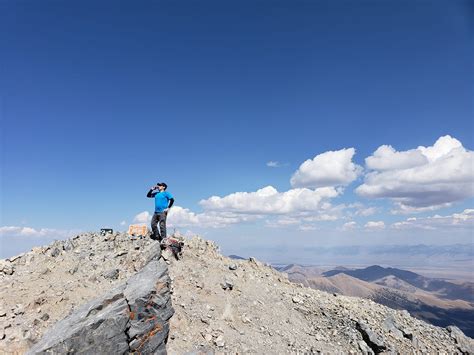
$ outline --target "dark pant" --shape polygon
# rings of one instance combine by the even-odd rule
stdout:
[[[152,218],[151,225],[152,230],[152,234],[151,238],[153,239],[157,239],[160,241],[166,238],[166,221],[167,213],[165,212],[155,212]],[[159,225],[159,229],[161,230],[158,230],[158,223]]]

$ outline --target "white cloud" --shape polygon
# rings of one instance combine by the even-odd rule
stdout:
[[[151,214],[147,211],[143,211],[135,216],[133,220],[133,222],[138,223],[147,223],[151,222],[151,218],[152,218]]]
[[[439,138],[432,147],[419,147],[415,150],[398,152],[387,146],[382,146],[370,157],[365,160],[368,168],[375,169],[366,175],[364,183],[357,188],[356,192],[360,195],[367,198],[390,198],[398,207],[398,213],[432,210],[448,206],[455,202],[474,196],[474,152],[465,149],[459,141],[449,136]]]
[[[121,221],[120,224],[121,226],[125,226],[127,224],[125,220]]]
[[[351,221],[344,224],[341,229],[344,231],[350,231],[355,229],[359,227],[358,226],[356,222],[352,221]]]
[[[337,196],[343,191],[330,187],[318,188],[314,190],[303,188],[291,189],[285,192],[278,192],[273,186],[268,186],[253,192],[236,192],[223,197],[213,196],[205,200],[200,201],[200,205],[207,210],[216,211],[222,211],[247,214],[259,214],[263,215],[274,214],[285,214],[309,211],[316,211],[325,207],[324,202],[329,199]]]
[[[266,164],[267,167],[275,168],[279,168],[285,165],[283,164],[278,161],[268,161]]]
[[[434,230],[458,228],[472,229],[474,226],[474,209],[466,209],[460,213],[455,213],[451,215],[445,216],[436,215],[431,217],[421,218],[409,218],[404,221],[394,223],[390,226],[395,229],[417,229]]]
[[[463,148],[461,142],[454,138],[448,135],[440,137],[433,146],[428,147],[420,146],[418,148],[429,160],[431,162],[436,161],[436,160],[445,156],[450,153],[454,149],[459,148]]]
[[[363,204],[359,202],[354,202],[356,203],[351,203],[347,205],[341,205],[340,209],[347,210],[347,217],[361,216],[365,217],[373,215],[380,212],[381,208],[380,207],[368,206]]]
[[[390,212],[393,214],[398,214],[396,215],[405,214],[411,214],[415,213],[428,212],[438,210],[445,207],[449,207],[453,204],[451,203],[445,203],[424,207],[415,207],[403,204],[404,203],[398,202],[394,202],[394,207]]]
[[[385,229],[385,223],[382,221],[368,221],[364,226],[366,229],[371,230],[380,230]]]
[[[375,207],[368,207],[366,208],[361,208],[359,209],[354,213],[358,216],[365,216],[363,217],[369,216],[374,214],[379,210]]]
[[[227,212],[218,212],[210,211],[212,212],[194,213],[188,209],[177,206],[173,206],[170,210],[168,217],[168,220],[171,226],[178,227],[191,227],[214,228],[221,228],[230,225],[242,222],[253,220],[257,217],[254,216],[250,216],[242,214],[238,214]]]
[[[46,228],[37,229],[29,227],[11,226],[2,226],[0,229],[0,237],[20,237],[42,238],[46,237],[50,238],[63,239],[70,237],[80,232],[79,230],[65,230]]]
[[[390,170],[411,168],[425,164],[429,161],[427,158],[420,150],[416,149],[400,152],[396,151],[392,146],[386,145],[381,145],[373,154],[373,155],[365,159],[367,167],[374,170]]]
[[[229,225],[247,221],[254,220],[259,217],[241,214],[237,214],[228,212],[213,212],[195,213],[186,208],[175,205],[169,210],[167,218],[167,226],[176,228],[189,227],[214,228],[221,228]],[[135,216],[133,220],[137,223],[145,223],[150,224],[152,216],[148,211],[143,211]]]
[[[355,153],[354,147],[337,151],[330,151],[317,155],[313,159],[309,159],[302,163],[298,169],[291,178],[290,182],[293,187],[305,187],[310,188],[347,185],[356,179],[362,172],[362,167],[353,163],[352,158]]]

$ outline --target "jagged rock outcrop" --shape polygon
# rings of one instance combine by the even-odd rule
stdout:
[[[150,261],[144,268],[134,275],[125,283],[117,287],[108,293],[79,308],[69,316],[59,322],[34,346],[26,354],[34,354],[47,352],[62,353],[107,354],[105,353],[122,354],[130,352],[137,352],[145,354],[166,354],[166,343],[169,331],[169,320],[173,314],[171,303],[169,286],[170,282],[167,265],[163,259]]]
[[[118,233],[102,236],[97,233],[86,233],[68,240],[55,242],[49,246],[35,248],[30,252],[1,261],[0,280],[0,297],[2,301],[0,308],[0,353],[23,353],[29,349],[33,352],[49,349],[55,352],[82,351],[88,352],[93,348],[95,353],[120,353],[124,348],[127,353],[130,349],[163,349],[162,344],[168,333],[168,320],[173,311],[170,298],[170,282],[167,265],[161,257],[161,251],[158,243],[147,238],[132,238],[124,234]]]

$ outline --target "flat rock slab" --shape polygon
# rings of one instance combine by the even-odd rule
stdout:
[[[50,352],[57,353],[112,353],[121,354],[127,352],[129,348],[127,336],[125,332],[129,318],[129,310],[128,305],[124,297],[123,292],[125,285],[118,287],[106,295],[95,300],[79,308],[69,316],[56,323],[50,331],[46,333],[42,340],[30,349],[26,354],[34,354]]]

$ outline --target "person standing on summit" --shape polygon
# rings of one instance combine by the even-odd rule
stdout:
[[[166,191],[167,187],[167,183],[161,182],[151,187],[147,194],[147,198],[155,198],[155,208],[153,217],[151,223],[152,233],[151,238],[155,240],[162,241],[167,237],[166,232],[166,220],[169,209],[171,208],[174,202],[174,198],[170,193]],[[159,223],[159,229],[157,228]]]

